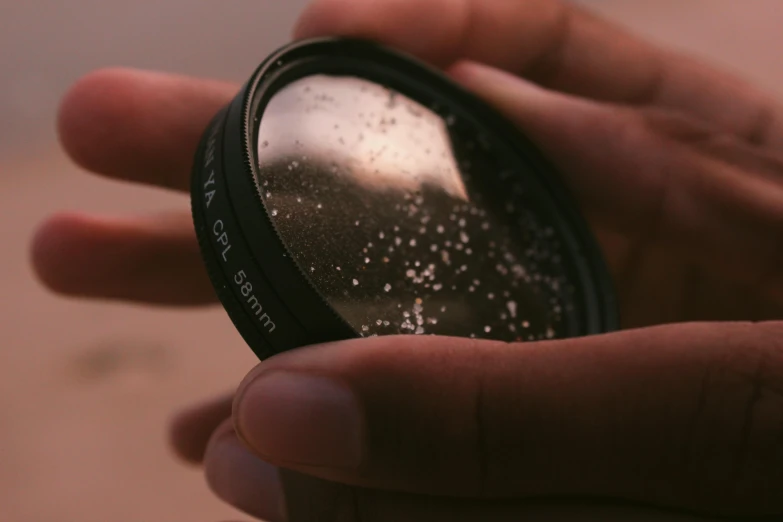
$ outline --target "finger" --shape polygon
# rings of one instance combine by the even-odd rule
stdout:
[[[108,69],[93,73],[80,80],[66,95],[61,104],[58,121],[58,131],[65,150],[78,164],[90,171],[114,178],[184,190],[188,188],[192,162],[201,136],[211,119],[236,93],[236,87],[227,83],[128,69]]]
[[[213,434],[221,424],[231,417],[233,393],[190,408],[177,414],[173,420],[169,431],[170,443],[175,452],[180,458],[189,463],[196,464],[202,463],[205,455],[207,445]]]
[[[595,522],[707,522],[716,520],[617,502],[566,499],[531,501],[492,501],[461,498],[437,497],[365,489],[333,483],[285,470],[279,470],[254,456],[225,424],[210,445],[206,463],[206,471],[209,483],[219,497],[233,506],[253,516],[272,522],[335,522],[349,520],[360,520],[364,522],[436,522],[440,521],[457,522]]]
[[[570,499],[544,499],[536,501],[504,500],[481,500],[465,498],[436,497],[348,487],[320,480],[281,469],[281,474],[287,501],[288,522],[335,522],[349,520],[368,522],[617,522],[715,522],[726,519],[709,518],[661,510],[619,502]]]
[[[52,218],[40,227],[32,243],[32,264],[39,278],[52,290],[65,295],[130,301],[162,305],[206,305],[216,301],[214,292],[203,267],[193,229],[187,215],[151,216],[126,220],[102,218],[76,214],[62,214]]]
[[[599,219],[602,225],[644,244],[661,243],[695,260],[712,273],[749,286],[772,299],[783,300],[783,202],[783,163],[778,163],[779,170],[757,175],[758,164],[748,163],[742,168],[723,159],[709,156],[677,135],[667,134],[660,121],[666,119],[664,113],[631,110],[547,91],[501,71],[476,64],[462,63],[451,70],[455,78],[504,112],[528,134],[561,171],[587,213]],[[773,170],[775,163],[768,162],[765,167]]]
[[[301,16],[294,35],[300,38],[336,34],[377,40],[409,52],[444,67],[460,60],[469,59],[522,75],[547,87],[578,95],[612,102],[651,105],[673,108],[695,115],[756,142],[783,143],[783,124],[780,120],[780,109],[768,97],[743,82],[689,58],[662,50],[591,14],[582,8],[557,0],[385,0],[314,0]]]
[[[269,360],[252,372],[239,389],[234,407],[235,426],[240,436],[264,461],[331,481],[372,488],[433,495],[503,498],[566,496],[619,498],[730,515],[770,515],[783,513],[783,447],[780,443],[783,430],[783,323],[737,324],[680,325],[554,342],[519,345],[433,337],[383,337],[296,350]]]
[[[206,476],[210,487],[217,496],[234,507],[250,515],[269,522],[286,522],[283,492],[277,468],[264,462],[246,450],[235,434],[230,420],[226,420],[214,434],[208,446],[205,457]]]

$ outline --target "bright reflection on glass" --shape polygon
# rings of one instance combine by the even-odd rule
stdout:
[[[504,170],[488,144],[470,126],[450,115],[444,116],[400,94],[366,80],[350,77],[310,76],[293,83],[276,93],[264,110],[258,132],[258,188],[275,225],[297,264],[327,301],[362,335],[427,334],[470,336],[510,340],[529,340],[559,337],[574,329],[577,319],[571,305],[575,294],[555,230],[542,225],[537,203],[518,174]]]

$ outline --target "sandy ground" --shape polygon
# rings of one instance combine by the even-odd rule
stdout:
[[[123,214],[170,207],[187,208],[185,198],[108,182],[79,173],[58,151],[51,128],[57,100],[69,83],[94,67],[122,64],[242,80],[268,51],[286,40],[288,29],[303,0],[123,2],[102,0],[72,0],[58,4],[37,0],[14,2],[0,0],[0,237],[3,298],[0,302],[0,520],[22,522],[175,520],[214,521],[241,517],[210,496],[198,471],[186,468],[171,458],[165,443],[165,421],[173,408],[234,386],[255,360],[220,310],[179,312],[70,301],[50,296],[35,283],[27,265],[27,243],[36,223],[53,210],[74,209]],[[783,63],[780,59],[782,14],[780,0],[594,0],[589,3],[654,38],[729,65],[783,97]]]

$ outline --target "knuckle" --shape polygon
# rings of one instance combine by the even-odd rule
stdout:
[[[783,488],[783,323],[739,325],[735,332],[727,336],[725,348],[708,363],[704,371],[696,408],[692,415],[684,453],[686,473],[694,478],[692,482],[697,496],[707,499],[720,495],[728,506],[771,506],[779,501],[780,493]]]

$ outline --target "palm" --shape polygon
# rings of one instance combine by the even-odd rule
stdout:
[[[705,271],[700,263],[688,260],[672,250],[650,242],[635,243],[631,240],[600,237],[608,264],[613,275],[620,305],[623,329],[681,322],[708,321],[756,321],[767,320],[782,317],[781,306],[761,297],[757,292],[739,284],[735,284]]]

